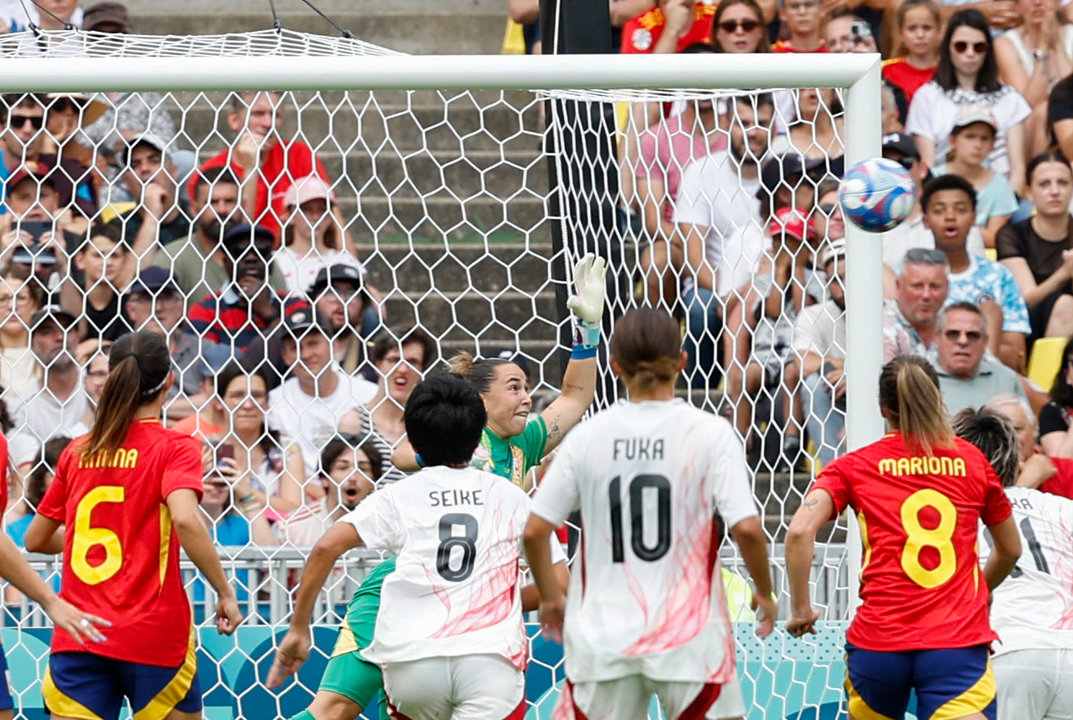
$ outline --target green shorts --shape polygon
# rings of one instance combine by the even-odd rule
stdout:
[[[336,644],[336,648],[325,669],[319,686],[320,690],[333,692],[348,698],[364,708],[370,707],[379,691],[383,689],[383,679],[380,667],[363,659],[356,646],[354,650],[340,652],[339,648],[345,642],[353,642],[353,634],[349,627],[344,626],[341,630]]]
[[[395,564],[394,558],[390,558],[371,571],[351,601],[330,658],[322,676],[319,689],[344,696],[359,704],[363,709],[369,707],[383,687],[382,671],[379,666],[364,659],[358,649],[371,643],[380,603],[380,591],[384,578],[394,570]]]

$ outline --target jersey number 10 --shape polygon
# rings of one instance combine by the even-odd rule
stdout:
[[[665,557],[670,548],[671,516],[671,490],[669,481],[665,476],[653,474],[641,474],[634,477],[629,486],[629,504],[627,513],[630,519],[630,545],[633,552],[640,560],[651,562]],[[621,563],[625,561],[623,503],[620,475],[611,480],[609,488],[609,501],[611,517],[613,563]],[[650,546],[645,544],[644,529],[646,489],[654,490],[656,506],[656,543]],[[654,493],[648,492],[649,498]]]

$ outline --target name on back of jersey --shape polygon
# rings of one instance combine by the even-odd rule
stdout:
[[[1007,495],[1008,499],[1014,509],[1030,511],[1034,510],[1030,497],[1026,496],[1017,497]]]
[[[630,461],[637,460],[664,460],[664,439],[644,436],[631,438],[617,438],[613,440],[613,460],[625,459]]]
[[[435,490],[428,493],[429,502],[431,507],[453,507],[465,505],[474,506],[484,506],[483,489],[477,489],[470,490],[462,489],[451,489],[449,490]]]

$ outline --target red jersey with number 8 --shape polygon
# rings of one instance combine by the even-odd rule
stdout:
[[[988,590],[980,571],[977,550],[978,524],[994,525],[1010,517],[1011,508],[999,479],[982,453],[974,446],[958,438],[952,448],[935,448],[931,456],[910,451],[900,434],[892,433],[875,443],[838,459],[823,469],[812,488],[829,492],[839,513],[848,505],[857,511],[861,529],[863,556],[860,589],[861,605],[847,632],[847,642],[866,650],[897,651],[968,647],[990,642],[996,637],[988,621]]]
[[[81,609],[110,621],[113,626],[102,629],[107,641],[82,645],[62,629],[53,632],[52,652],[83,651],[132,662],[171,667],[181,665],[188,651],[192,619],[179,568],[179,545],[165,501],[169,494],[180,489],[192,489],[200,497],[202,490],[202,460],[198,441],[163,427],[157,420],[133,422],[120,448],[86,456],[72,450],[80,444],[77,440],[60,455],[54,480],[37,509],[40,514],[65,525],[64,554],[61,596]]]

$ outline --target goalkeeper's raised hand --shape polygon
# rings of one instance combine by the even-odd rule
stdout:
[[[589,253],[584,256],[576,265],[574,271],[575,282],[577,287],[577,294],[570,297],[567,302],[567,306],[579,320],[590,326],[599,326],[602,319],[606,296],[606,260]]]

